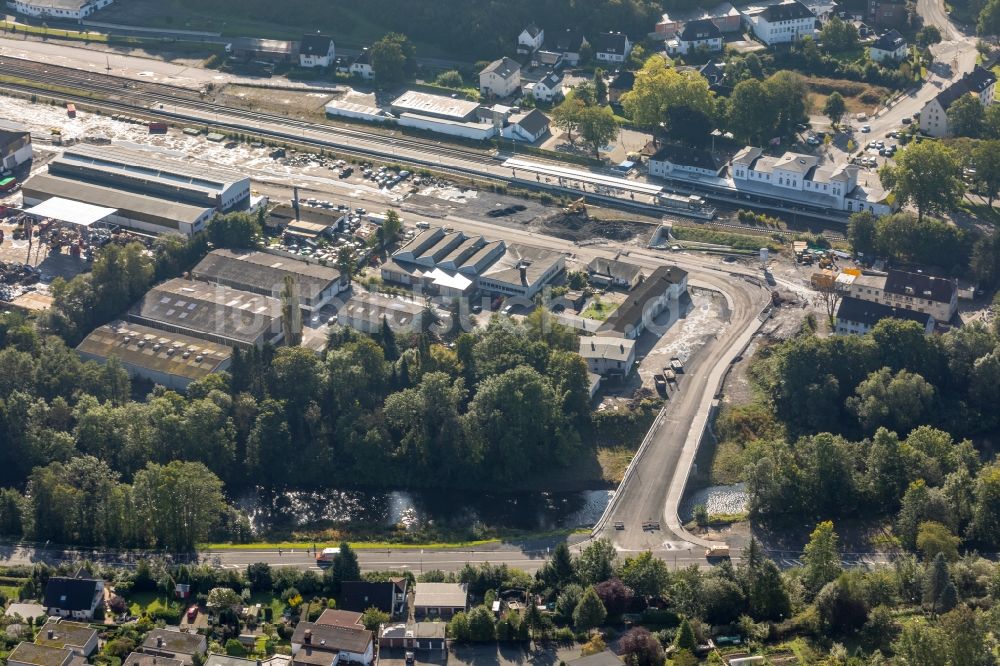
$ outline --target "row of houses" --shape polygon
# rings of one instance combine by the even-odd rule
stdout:
[[[931,136],[942,137],[950,135],[954,130],[949,124],[948,111],[952,104],[965,95],[971,95],[985,108],[992,107],[997,79],[996,73],[977,64],[972,71],[965,74],[925,104],[920,113],[919,126],[921,131]]]
[[[956,280],[934,276],[921,271],[907,271],[892,269],[884,273],[868,274],[853,269],[836,274],[828,272],[815,274],[812,281],[814,285],[835,290],[841,294],[842,298],[837,311],[834,332],[838,334],[863,334],[869,332],[881,319],[892,318],[916,321],[924,327],[927,333],[932,332],[938,323],[949,324],[957,311],[958,287]]]

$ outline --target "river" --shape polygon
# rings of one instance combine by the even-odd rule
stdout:
[[[323,491],[285,491],[269,499],[260,494],[249,494],[239,499],[238,504],[250,517],[255,529],[266,531],[330,525],[358,525],[389,528],[400,526],[411,529],[433,526],[442,529],[488,528],[497,530],[540,531],[588,526],[596,522],[604,510],[613,492],[605,489],[562,493],[528,492],[504,493],[433,490],[376,491],[330,489]]]

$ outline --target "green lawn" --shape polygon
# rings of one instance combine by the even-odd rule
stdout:
[[[9,600],[14,601],[19,601],[20,587],[16,586],[0,586],[0,596]]]
[[[599,298],[594,297],[588,305],[580,315],[582,317],[599,321],[603,321],[616,309],[616,305],[602,302]]]
[[[138,616],[147,612],[151,613],[162,608],[167,608],[171,606],[178,606],[177,602],[157,592],[132,592],[127,595],[127,600],[130,614]]]

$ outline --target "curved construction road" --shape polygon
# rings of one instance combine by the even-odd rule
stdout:
[[[655,421],[606,512],[591,534],[611,538],[620,551],[672,551],[705,548],[706,542],[683,529],[677,515],[678,509],[695,456],[724,376],[735,357],[741,354],[762,323],[759,315],[769,302],[769,292],[761,286],[757,275],[741,270],[728,271],[676,257],[678,264],[690,271],[689,285],[720,291],[726,300],[729,318],[725,329],[691,358],[669,400]],[[644,530],[642,524],[648,521],[660,522],[661,530]],[[624,524],[624,529],[615,529],[615,523]]]

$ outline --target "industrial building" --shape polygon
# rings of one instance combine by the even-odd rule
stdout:
[[[45,19],[74,20],[79,21],[91,15],[98,10],[111,4],[113,0],[11,0],[7,5],[15,11],[28,16]]]
[[[30,131],[26,126],[4,119],[0,119],[0,169],[12,169],[32,159],[32,147]]]
[[[450,135],[470,140],[485,141],[495,136],[498,128],[493,123],[470,121],[466,122],[437,118],[409,113],[402,113],[397,121],[399,126]]]
[[[468,122],[476,119],[479,106],[477,102],[454,98],[443,95],[437,95],[414,91],[407,91],[391,102],[391,109],[395,114],[400,115],[407,113],[433,118],[462,122]]]
[[[271,63],[290,63],[298,60],[300,46],[298,42],[244,37],[240,37],[227,44],[225,48],[227,54],[235,58],[245,60],[265,61]]]
[[[80,144],[68,148],[49,165],[49,173],[53,175],[183,203],[199,207],[211,207],[221,212],[247,209],[250,201],[250,179],[236,171],[204,163],[189,162],[154,151],[117,145],[103,146]]]
[[[517,243],[512,243],[507,246],[505,253],[479,277],[479,289],[485,293],[503,296],[516,296],[530,300],[546,285],[564,269],[566,256],[561,253],[534,246]]]
[[[104,221],[107,223],[154,234],[159,234],[175,232],[188,236],[202,230],[216,212],[213,207],[200,207],[180,202],[163,199],[45,173],[39,173],[26,181],[21,188],[25,207],[35,206],[54,198],[68,200],[80,203],[115,209]]]
[[[76,348],[82,359],[105,363],[114,356],[130,376],[147,380],[173,390],[184,391],[192,381],[200,380],[212,373],[226,370],[230,366],[232,351],[231,347],[199,339],[185,334],[159,330],[138,324],[121,321],[116,321],[93,330]]]
[[[340,271],[335,268],[299,259],[257,251],[236,251],[221,249],[210,253],[191,271],[194,278],[204,281],[271,297],[280,298],[285,288],[285,279],[290,276],[297,284],[300,307],[308,311],[316,311],[324,306],[346,286],[342,283]]]
[[[361,292],[355,294],[337,313],[337,323],[365,333],[374,333],[380,331],[384,320],[394,332],[419,333],[424,325],[422,314],[426,306],[416,302],[375,293]]]
[[[281,301],[271,297],[195,280],[173,279],[153,287],[129,312],[128,321],[160,330],[185,334],[222,345],[246,349],[267,343],[278,344],[283,338]]]
[[[431,292],[450,297],[472,295],[478,291],[499,295],[532,297],[565,267],[565,258],[563,254],[541,248],[519,244],[507,244],[503,241],[489,241],[481,236],[469,236],[462,232],[446,232],[440,227],[425,230],[413,238],[381,266],[382,280],[413,286],[419,285]]]

